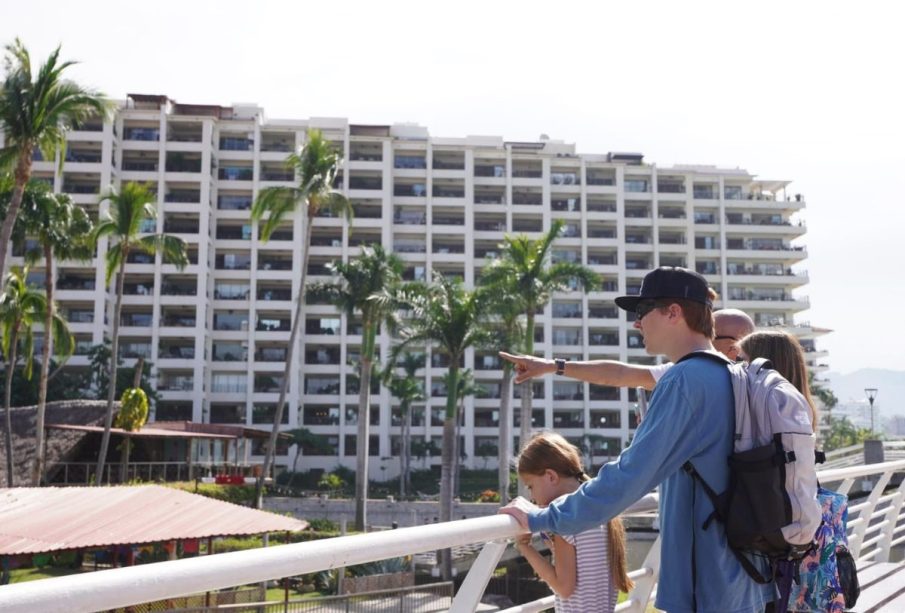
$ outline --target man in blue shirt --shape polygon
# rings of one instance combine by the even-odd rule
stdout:
[[[670,612],[759,613],[774,596],[774,585],[758,585],[747,574],[729,548],[721,525],[712,521],[707,529],[703,527],[714,509],[704,490],[681,467],[689,460],[706,482],[718,492],[726,490],[729,474],[727,458],[732,453],[734,430],[734,400],[727,368],[713,360],[693,357],[694,352],[713,351],[714,332],[712,303],[716,295],[700,274],[681,268],[661,267],[645,275],[639,295],[616,298],[619,308],[637,312],[634,327],[641,332],[648,354],[663,354],[675,363],[656,384],[645,419],[636,432],[631,445],[614,461],[603,466],[597,476],[570,495],[559,498],[543,510],[520,497],[501,510],[534,532],[547,530],[572,535],[612,519],[655,486],[660,485],[661,569],[656,601],[656,608]]]

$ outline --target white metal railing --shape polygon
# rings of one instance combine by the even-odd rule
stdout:
[[[0,609],[6,613],[98,611],[348,566],[390,558],[485,542],[449,609],[457,613],[474,610],[510,538],[523,532],[512,517],[501,515],[357,535],[80,574],[0,587]],[[858,560],[888,561],[890,549],[905,542],[905,517],[902,513],[905,483],[886,492],[894,473],[905,473],[905,459],[892,462],[818,472],[821,483],[839,492],[870,491],[868,498],[850,505],[848,525],[851,551]],[[660,548],[658,539],[651,548],[641,568],[630,573],[637,584],[628,599],[616,608],[621,612],[643,612],[655,594],[659,572]],[[632,513],[656,508],[657,495],[648,495],[628,510]],[[552,601],[544,599],[508,611],[539,611],[552,607]]]
[[[905,498],[905,478],[894,488],[888,487],[893,475],[905,471],[905,459],[888,462],[820,471],[817,476],[824,486],[847,495],[854,491],[869,492],[865,499],[849,502],[847,527],[849,538],[849,547],[854,557],[860,561],[888,562],[891,548],[905,543],[905,514],[902,509]]]
[[[827,470],[852,466],[859,466],[864,464],[864,444],[862,443],[834,450],[826,453],[826,462],[822,466],[822,470]],[[889,461],[905,459],[905,441],[901,440],[893,441],[882,441],[884,459]]]

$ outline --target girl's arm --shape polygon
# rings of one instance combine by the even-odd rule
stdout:
[[[532,546],[530,535],[520,535],[516,540],[516,546],[518,550],[525,558],[540,578],[549,585],[552,590],[562,598],[569,598],[574,592],[577,580],[576,559],[575,547],[567,542],[560,535],[554,535],[551,546],[556,563],[555,567]]]

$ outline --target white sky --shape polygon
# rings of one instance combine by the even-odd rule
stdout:
[[[577,144],[579,152],[638,151],[655,164],[701,163],[744,168],[763,178],[794,180],[790,190],[807,199],[809,285],[804,289],[814,307],[797,318],[836,331],[820,340],[833,370],[845,372],[868,367],[900,368],[896,353],[905,340],[900,320],[905,312],[905,279],[896,259],[903,255],[903,189],[898,177],[905,168],[903,4],[891,2],[580,2],[426,1],[408,2],[170,1],[136,2],[0,0],[0,43],[20,36],[36,58],[43,59],[56,44],[63,43],[63,58],[81,60],[69,76],[119,99],[127,93],[165,94],[183,103],[257,102],[270,117],[340,116],[361,123],[418,122],[438,136],[499,135],[509,140],[535,139],[542,133]]]

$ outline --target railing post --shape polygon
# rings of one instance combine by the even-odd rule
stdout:
[[[647,604],[658,581],[661,555],[661,540],[659,534],[651,547],[642,565],[645,575],[635,580],[635,586],[629,594],[628,597],[631,602],[628,611],[643,613],[647,610]]]
[[[888,563],[891,549],[891,544],[905,498],[905,479],[904,477],[885,512],[885,517],[887,524],[883,531],[883,535],[877,545],[878,552],[874,559],[878,562]]]
[[[865,533],[871,520],[879,498],[881,497],[885,488],[893,474],[893,470],[888,470],[879,476],[866,502],[866,506],[859,512],[858,519],[861,520],[856,527],[849,541],[849,549],[856,560],[860,557],[861,547]]]
[[[472,565],[467,575],[453,601],[450,608],[450,613],[470,613],[476,610],[482,596],[492,574],[508,545],[507,541],[496,541],[485,544],[477,558]]]

